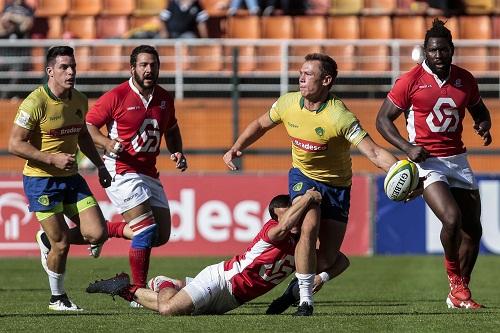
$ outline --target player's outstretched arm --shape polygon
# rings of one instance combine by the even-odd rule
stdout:
[[[278,124],[273,123],[270,118],[268,112],[267,112],[258,118],[251,122],[244,130],[230,149],[224,154],[223,158],[224,162],[230,170],[237,170],[237,167],[234,165],[233,160],[238,157],[242,156],[242,151],[255,142],[260,138],[269,130],[276,126]]]
[[[373,164],[387,172],[393,164],[397,162],[397,159],[389,152],[383,148],[379,146],[367,135],[361,141],[357,146],[358,150],[373,163]]]
[[[298,225],[300,221],[301,222],[306,211],[310,205],[317,204],[319,205],[321,203],[322,197],[320,193],[314,189],[309,189],[297,200],[294,203],[283,215],[280,219],[278,225],[268,230],[268,236],[271,241],[278,241],[284,239],[294,226]]]

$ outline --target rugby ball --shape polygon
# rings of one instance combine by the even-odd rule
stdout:
[[[401,201],[405,200],[410,192],[417,188],[419,180],[419,174],[415,163],[408,160],[400,160],[393,165],[389,170],[384,181],[384,190],[389,199],[396,201]]]

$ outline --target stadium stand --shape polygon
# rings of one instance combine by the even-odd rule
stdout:
[[[100,14],[102,7],[102,0],[70,0],[70,9],[68,14],[74,16],[80,15],[85,16],[89,15],[94,16]]]
[[[364,5],[361,11],[362,15],[389,15],[393,14],[397,6],[397,0],[364,0]]]
[[[389,63],[387,59],[389,52],[388,47],[384,45],[372,45],[368,46],[358,46],[359,63],[358,65],[360,69],[368,71],[385,71],[389,69]],[[360,38],[365,39],[388,39],[392,38],[392,25],[390,16],[362,16],[360,19]]]
[[[462,16],[458,18],[459,35],[461,39],[490,39],[492,34],[491,31],[491,22],[489,16],[483,15],[478,16]],[[458,65],[466,68],[472,72],[487,71],[489,70],[488,53],[488,48],[485,46],[472,46],[470,47],[459,47],[456,53],[457,58],[456,61]]]
[[[228,38],[243,39],[261,39],[260,22],[260,17],[253,15],[248,16],[233,16],[228,19],[227,24],[227,31],[226,35]],[[256,70],[256,51],[254,45],[238,45],[239,55],[239,62],[238,66],[240,71],[245,72]],[[226,48],[224,52],[227,59],[231,59],[231,61],[226,62],[226,69],[231,71],[232,61],[231,56],[232,52],[232,47]]]
[[[490,14],[494,12],[495,6],[495,0],[464,0],[465,12],[467,14]]]
[[[134,12],[136,4],[136,0],[102,0],[102,9],[100,13],[102,15],[130,15]]]
[[[393,25],[393,37],[397,39],[401,39],[418,40],[420,45],[425,37],[425,33],[427,29],[425,25],[425,20],[423,16],[412,16],[398,16],[394,17],[392,21]],[[402,46],[400,49],[400,71],[406,71],[415,66],[415,62],[411,58],[411,54],[414,46]]]
[[[121,15],[101,15],[96,18],[96,38],[121,38],[129,29],[129,21],[127,16]]]
[[[261,37],[264,39],[293,39],[293,22],[291,16],[268,16],[261,18]],[[267,71],[278,71],[281,69],[280,46],[269,46],[257,46],[257,52],[258,70]]]
[[[492,58],[491,67],[492,71],[500,71],[500,47],[496,46],[498,47],[491,47],[489,51]],[[500,16],[493,16],[492,19],[492,38],[495,39],[500,39]],[[500,5],[500,0],[499,0],[498,5],[499,7]]]
[[[69,10],[70,6],[70,0],[39,0],[38,4],[35,11],[35,16],[40,17],[44,17],[63,16],[67,14]]]
[[[398,15],[424,15],[428,6],[426,2],[411,0],[397,0],[397,5],[395,10],[395,14]]]
[[[359,39],[360,34],[359,29],[359,20],[357,16],[350,15],[352,16],[332,16],[327,19],[327,38],[332,39],[346,39],[355,40]],[[356,54],[356,48],[352,43],[347,45],[337,46],[325,46],[323,51],[331,56],[336,60],[340,72],[356,70],[356,62],[355,58]]]
[[[95,20],[94,16],[83,16],[77,15],[79,16],[66,16],[64,19],[64,32],[70,33],[73,38],[84,39],[92,39],[96,38],[96,31]]]
[[[138,16],[147,15],[145,16],[153,15],[157,15],[159,14],[161,10],[165,9],[169,1],[165,0],[137,0],[136,2],[136,6],[133,12],[133,15]]]
[[[360,13],[363,7],[363,0],[331,0],[330,13],[332,15],[355,15]]]
[[[321,45],[316,41],[319,40],[326,39],[327,37],[326,20],[324,16],[298,16],[293,18],[294,34],[294,39],[307,39],[312,40],[310,44],[295,46],[291,46],[289,54],[290,56],[289,69],[293,71],[298,71],[303,61],[304,55],[314,52],[321,52]]]

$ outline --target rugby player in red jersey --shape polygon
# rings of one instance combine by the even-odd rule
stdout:
[[[192,281],[185,285],[181,281],[162,276],[156,277],[149,282],[150,289],[138,288],[129,284],[129,278],[127,274],[123,273],[112,278],[91,283],[87,289],[88,293],[102,293],[121,296],[127,300],[134,300],[147,308],[158,311],[164,315],[213,314],[222,314],[229,311],[266,293],[281,282],[295,270],[294,254],[297,241],[297,233],[300,229],[299,225],[306,210],[311,206],[319,205],[321,201],[321,194],[314,189],[310,189],[290,207],[290,197],[286,195],[279,195],[273,198],[269,205],[270,219],[256,236],[245,252],[230,259],[207,267],[198,274]],[[317,275],[315,289],[320,289],[323,283]],[[327,272],[333,277],[341,272]]]
[[[407,154],[408,158],[417,163],[420,176],[424,178],[423,198],[442,223],[440,238],[444,249],[445,263],[450,289],[446,301],[449,308],[479,308],[483,306],[471,299],[469,284],[474,266],[478,255],[482,230],[480,218],[481,214],[481,205],[478,185],[469,165],[465,147],[462,141],[463,122],[466,107],[473,118],[475,131],[482,137],[485,146],[492,142],[490,131],[491,123],[489,112],[480,96],[477,83],[473,75],[464,69],[452,64],[454,49],[451,32],[446,28],[443,21],[435,19],[432,26],[426,33],[424,45],[425,61],[400,77],[386,98],[377,116],[377,128],[387,141]],[[403,113],[405,114],[409,141],[402,137],[393,122]]]
[[[96,145],[105,151],[104,161],[107,169],[113,178],[110,187],[106,189],[107,195],[123,216],[125,223],[120,222],[108,223],[108,237],[119,237],[132,238],[129,253],[129,261],[134,285],[145,288],[149,267],[151,248],[165,244],[170,239],[171,219],[168,201],[159,178],[159,174],[156,168],[156,159],[160,152],[162,137],[165,137],[166,145],[177,168],[183,171],[187,169],[187,163],[182,148],[182,141],[180,131],[175,114],[174,101],[170,94],[157,84],[160,64],[158,53],[152,46],[140,45],[133,50],[130,57],[131,78],[100,97],[88,113],[86,119],[88,129]],[[106,135],[99,130],[105,126],[107,131]]]

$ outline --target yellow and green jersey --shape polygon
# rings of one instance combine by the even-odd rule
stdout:
[[[14,123],[32,132],[29,141],[36,148],[43,152],[50,153],[61,153],[76,154],[79,134],[85,124],[85,116],[88,110],[88,101],[86,96],[74,89],[71,90],[70,98],[66,100],[62,100],[53,95],[47,85],[39,87],[30,94],[22,103],[19,108]],[[77,173],[77,168],[75,164],[75,170],[62,170],[49,165],[28,159],[23,170],[23,174],[27,176],[46,177],[58,176],[57,177],[73,175]]]
[[[304,174],[312,179],[330,184],[334,186],[351,186],[352,170],[350,151],[350,146],[359,144],[367,134],[360,125],[355,115],[349,111],[342,101],[331,94],[327,101],[316,111],[307,110],[304,106],[304,100],[299,91],[283,95],[274,103],[269,112],[270,119],[275,123],[283,123],[291,139],[292,153],[292,164]]]

